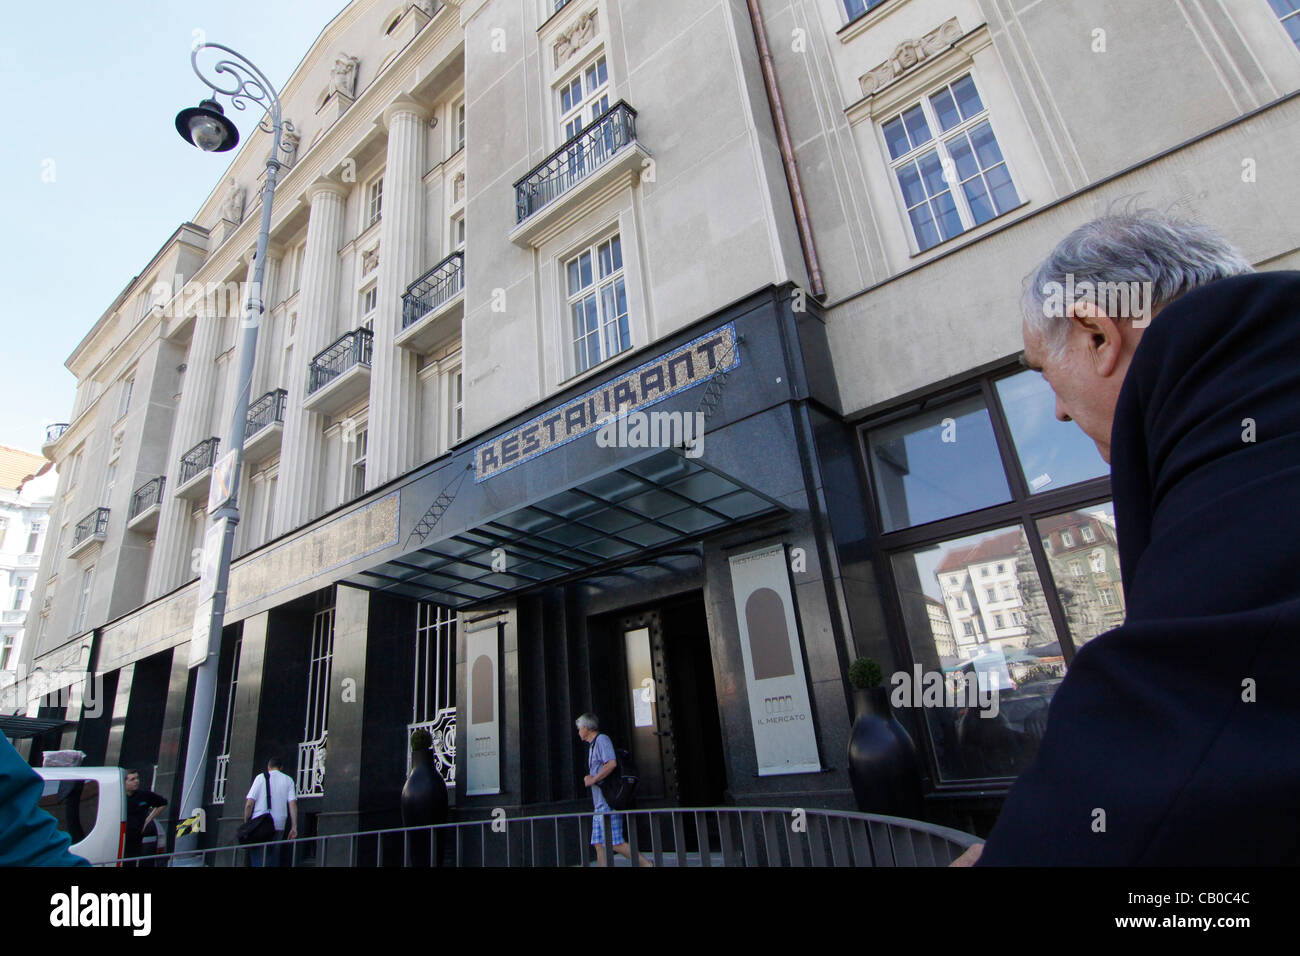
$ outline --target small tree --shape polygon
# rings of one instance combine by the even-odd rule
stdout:
[[[848,674],[851,685],[856,688],[867,689],[875,687],[881,684],[883,680],[883,673],[879,664],[873,659],[866,657],[860,657],[850,665]]]

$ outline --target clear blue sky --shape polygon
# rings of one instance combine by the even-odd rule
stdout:
[[[73,348],[180,223],[189,219],[221,177],[232,155],[206,155],[181,141],[173,126],[176,111],[197,103],[208,91],[192,72],[189,53],[197,31],[248,56],[280,88],[329,20],[347,4],[342,0],[140,0],[116,1],[7,4],[0,44],[0,122],[0,182],[4,183],[5,228],[0,231],[0,329],[6,346],[0,351],[0,443],[39,452],[45,424],[69,419],[76,381],[63,365]],[[224,104],[245,138],[261,116],[252,110],[237,111]]]

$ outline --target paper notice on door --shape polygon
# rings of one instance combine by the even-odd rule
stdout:
[[[654,725],[652,702],[653,691],[648,687],[638,687],[632,689],[633,714],[635,727],[650,727]]]

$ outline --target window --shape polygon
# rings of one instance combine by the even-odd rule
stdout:
[[[123,417],[129,410],[134,384],[134,376],[132,375],[122,383],[117,414],[117,418]]]
[[[455,148],[453,152],[464,148],[466,140],[466,107],[463,101],[456,105],[455,110]]]
[[[1300,0],[1269,0],[1271,6],[1280,19],[1282,25],[1298,48],[1300,48]]]
[[[452,218],[451,225],[451,243],[454,250],[464,250],[466,242],[466,219],[464,213],[459,213]]]
[[[998,600],[994,588],[986,588],[986,599],[991,602]]]
[[[1083,542],[1088,543],[1094,543],[1096,539],[1096,534],[1092,527],[1084,525],[1080,530]]]
[[[83,455],[83,449],[78,449],[72,457],[69,473],[67,488],[70,489],[74,487],[78,478]]]
[[[1038,373],[1019,371],[982,376],[888,413],[861,427],[876,538],[895,603],[900,666],[996,682],[1003,714],[1015,714],[1017,733],[973,733],[962,707],[923,708],[921,741],[939,788],[1014,777],[1033,761],[1037,737],[1018,729],[1038,727],[1079,646],[1119,623],[1119,615],[1102,604],[1099,587],[1117,587],[1118,554],[1101,529],[1114,526],[1105,464],[1074,454],[1073,425],[1055,421],[1052,393],[1031,386]],[[1109,573],[1101,578],[1087,575],[1085,556],[1062,548],[1059,536],[1065,529],[1094,527]],[[954,581],[980,580],[981,601],[962,608]],[[1050,496],[1034,487],[1033,478],[1045,472],[1052,476]],[[947,620],[926,613],[936,600],[943,606]]]
[[[1072,532],[1069,530],[1063,530],[1061,533],[1062,546],[1069,548],[1074,546],[1074,540]]]
[[[880,5],[885,0],[844,0],[844,7],[849,21],[852,21],[863,15],[870,10]]]
[[[368,428],[362,427],[357,429],[353,437],[352,447],[349,454],[350,461],[347,498],[353,498],[358,497],[365,493],[366,458],[368,439]]]
[[[1105,573],[1106,569],[1106,557],[1105,552],[1101,549],[1096,549],[1090,553],[1089,559],[1090,569],[1093,573]]]
[[[368,185],[366,193],[365,216],[365,228],[369,227],[380,219],[382,206],[383,176],[379,176]]]
[[[449,436],[448,445],[453,445],[461,440],[463,433],[463,373],[461,368],[457,368],[449,375],[449,423],[448,432]]]
[[[377,307],[377,283],[360,293],[360,317],[359,326],[373,331],[374,314]]]
[[[616,235],[581,252],[566,263],[568,309],[572,325],[574,374],[580,373],[631,347],[620,236]]]
[[[1107,607],[1113,606],[1115,603],[1114,591],[1108,587],[1099,589],[1098,593],[1101,605]]]
[[[924,251],[1014,208],[1021,203],[973,78],[967,74],[920,100],[883,124],[882,131],[891,164],[919,251]]]
[[[103,507],[111,507],[111,500],[116,478],[117,462],[114,461],[109,464],[106,472],[102,503]]]
[[[570,140],[582,129],[596,120],[609,108],[610,100],[607,63],[602,54],[562,86],[559,92],[559,116],[563,142]]]
[[[0,670],[4,670],[8,667],[14,644],[14,639],[13,635],[5,635],[2,644],[0,644]]]
[[[43,530],[43,524],[39,521],[33,521],[30,526],[28,538],[25,553],[30,554],[37,553],[40,549],[40,540]],[[3,528],[0,526],[0,544],[2,544],[3,538]]]
[[[296,248],[293,255],[291,295],[298,292],[301,287],[304,258],[305,258],[305,242]]]
[[[84,631],[93,577],[94,567],[92,566],[85,569],[82,578],[82,584],[77,613],[74,633],[80,633]]]

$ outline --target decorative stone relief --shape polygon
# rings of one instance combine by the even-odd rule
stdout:
[[[919,64],[948,48],[963,35],[957,20],[954,16],[919,39],[908,39],[898,45],[889,59],[877,66],[860,77],[860,85],[864,95],[870,95],[892,82]]]
[[[226,198],[221,207],[222,218],[237,225],[242,222],[243,218],[245,199],[245,190],[239,186],[235,179],[231,177],[228,181]]]
[[[465,172],[458,172],[453,180],[453,203],[459,203],[465,199]]]
[[[362,275],[367,275],[378,267],[379,261],[379,245],[377,242],[375,245],[361,252]]]
[[[331,70],[330,83],[327,89],[326,96],[336,93],[340,93],[351,99],[355,99],[355,94],[359,61],[357,57],[346,54],[340,53],[336,59],[335,63]]]
[[[557,68],[570,59],[589,41],[598,33],[597,12],[593,10],[581,15],[570,29],[559,36],[554,45],[555,64]]]
[[[295,128],[285,127],[282,132],[281,141],[284,166],[291,168],[296,161],[301,138]]]

